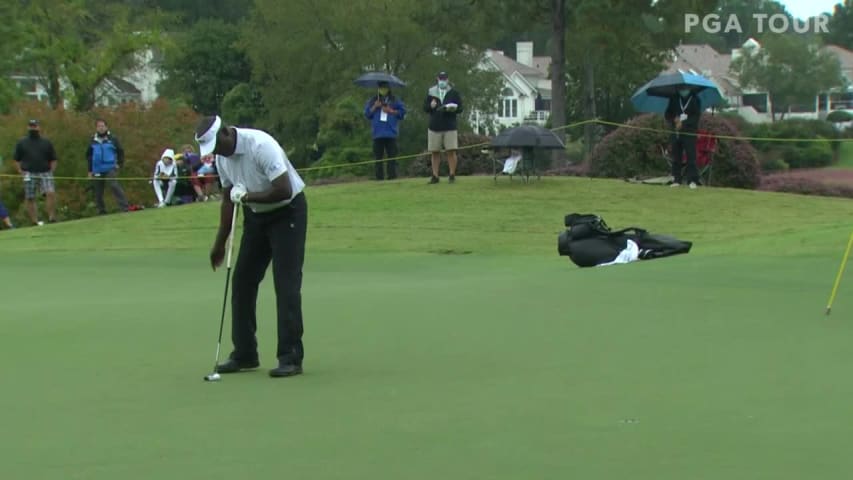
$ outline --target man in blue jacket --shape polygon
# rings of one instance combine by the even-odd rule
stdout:
[[[110,188],[121,210],[128,211],[128,203],[122,188],[116,179],[118,170],[124,163],[124,151],[117,137],[113,136],[109,130],[105,120],[99,118],[96,122],[96,132],[92,139],[86,153],[88,164],[88,176],[95,179],[94,187],[96,199],[96,204],[99,214],[106,214],[104,199],[104,193],[105,183],[109,183]]]
[[[392,94],[388,82],[378,82],[378,94],[369,99],[364,110],[365,117],[371,121],[373,140],[373,148],[374,156],[377,161],[375,165],[375,173],[377,181],[386,179],[384,163],[387,163],[387,179],[392,180],[397,177],[397,160],[389,160],[385,162],[378,161],[383,159],[383,153],[387,159],[396,157],[398,153],[397,138],[399,133],[398,128],[399,121],[404,119],[406,112],[405,105]]]

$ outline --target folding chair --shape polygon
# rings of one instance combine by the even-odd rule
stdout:
[[[498,174],[505,174],[509,176],[511,182],[514,175],[523,175],[523,171],[519,171],[519,167],[521,167],[523,162],[523,156],[521,150],[511,149],[511,155],[503,160],[493,159],[493,170],[495,183],[497,183]],[[497,166],[499,162],[502,162],[502,170],[498,173]]]

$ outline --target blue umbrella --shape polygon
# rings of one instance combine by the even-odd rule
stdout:
[[[712,81],[704,76],[680,72],[661,75],[652,80],[637,90],[631,99],[634,108],[640,112],[665,113],[670,97],[677,95],[680,88],[687,87],[696,92],[703,108],[712,107],[721,103],[723,98],[718,86]]]
[[[361,76],[354,81],[356,85],[367,88],[377,88],[379,82],[387,82],[390,87],[405,87],[406,83],[397,77],[391,74],[380,72],[370,72]]]

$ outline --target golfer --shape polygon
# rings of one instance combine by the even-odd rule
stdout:
[[[277,354],[278,366],[269,372],[272,377],[285,377],[302,373],[303,349],[303,322],[301,304],[301,286],[307,226],[307,204],[303,191],[305,184],[276,140],[264,131],[224,125],[219,115],[202,118],[195,132],[201,155],[215,154],[217,168],[223,188],[219,228],[210,256],[211,265],[215,269],[222,264],[235,204],[243,207],[243,233],[232,279],[232,340],[234,349],[227,360],[216,367],[218,373],[231,373],[258,367],[256,304],[259,286],[270,263],[275,287],[278,337]]]

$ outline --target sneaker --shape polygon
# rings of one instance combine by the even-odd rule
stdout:
[[[689,188],[691,189],[695,189],[697,188],[697,184],[694,182],[690,182],[689,184]]]
[[[452,184],[455,183],[455,175],[450,175],[448,181],[448,182]]]
[[[680,187],[680,183],[676,182],[674,182],[669,186],[672,187]]]
[[[163,208],[167,205],[163,202],[161,202],[157,204],[157,208]]]
[[[429,184],[436,184],[440,182],[439,177],[433,176],[432,176],[429,182]]]
[[[43,226],[44,224],[44,222],[42,221],[37,221],[36,225],[39,226]]]

